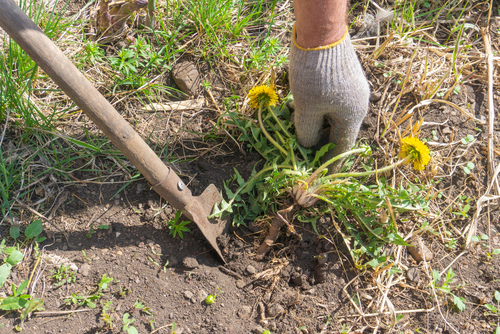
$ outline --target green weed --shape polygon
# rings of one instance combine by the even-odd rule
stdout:
[[[383,246],[388,243],[407,245],[397,231],[392,219],[380,220],[380,212],[394,210],[401,214],[407,211],[427,210],[428,200],[423,195],[425,187],[411,184],[406,187],[401,184],[394,190],[382,176],[383,172],[402,162],[376,170],[366,164],[365,172],[353,173],[343,172],[325,176],[326,166],[334,161],[355,154],[371,157],[371,149],[365,145],[322,163],[325,153],[332,148],[333,143],[326,145],[316,152],[301,147],[295,137],[291,135],[292,125],[286,102],[279,106],[265,108],[266,113],[261,116],[261,108],[258,112],[259,124],[234,112],[229,112],[227,124],[238,129],[241,133],[238,138],[266,159],[261,171],[253,170],[248,180],[244,180],[236,169],[232,180],[236,185],[236,191],[232,190],[229,181],[225,183],[224,188],[228,199],[215,208],[213,216],[221,216],[224,212],[233,213],[233,225],[245,224],[246,220],[259,219],[270,211],[277,213],[286,197],[291,194],[304,210],[309,210],[318,200],[327,203],[327,209],[322,212],[331,212],[337,221],[343,224],[343,230],[347,232],[344,236],[347,244],[352,245],[351,253],[357,267],[362,268],[366,260],[373,259],[390,260],[383,256]],[[368,178],[376,173],[380,175],[375,184],[367,184]],[[350,163],[348,158],[346,165]]]
[[[76,282],[76,273],[72,270],[71,270],[69,266],[62,265],[55,271],[50,270],[54,275],[50,276],[50,277],[53,281],[55,286],[59,287],[65,284],[70,284]]]
[[[72,293],[70,297],[65,299],[64,301],[67,305],[86,306],[93,309],[97,306],[95,302],[99,299],[104,295],[103,290],[107,289],[109,284],[113,281],[113,278],[107,277],[107,274],[104,274],[100,281],[98,282],[98,286],[96,290],[92,293],[88,295],[82,295],[81,292]]]
[[[138,332],[136,328],[132,326],[132,323],[136,320],[132,318],[130,318],[130,313],[125,313],[123,316],[123,322],[122,331],[127,333],[128,334],[138,334]]]
[[[112,302],[113,301],[108,301],[104,303],[102,301],[101,303],[103,306],[101,313],[101,318],[104,322],[107,328],[109,329],[113,329],[114,327],[113,321],[113,317],[112,313],[114,312],[111,306]]]
[[[167,222],[167,225],[169,229],[170,230],[169,235],[173,234],[173,238],[175,238],[177,234],[182,240],[183,238],[183,232],[190,232],[190,229],[185,226],[192,222],[190,221],[185,221],[179,222],[180,216],[181,218],[182,212],[178,210],[175,215],[174,219],[171,220]]]
[[[436,286],[441,277],[438,271],[434,270],[432,272],[432,277],[433,279],[432,284],[435,289],[439,291],[445,295],[450,295],[452,298],[451,302],[455,308],[461,312],[465,310],[466,307],[465,302],[466,300],[462,297],[457,296],[451,292],[451,291],[460,287],[453,288],[451,285],[454,280],[455,274],[451,268],[450,268],[441,286]]]
[[[39,237],[43,226],[41,220],[36,220],[29,224],[23,233],[24,239],[21,243],[17,243],[13,246],[9,247],[6,246],[6,238],[0,244],[0,255],[4,254],[3,263],[0,267],[0,287],[4,285],[5,281],[10,277],[11,272],[14,267],[22,262],[24,258],[23,252],[20,252],[21,248],[33,243],[34,254],[36,258],[40,256],[38,244],[46,238]],[[26,320],[31,313],[42,309],[44,301],[33,296],[28,293],[28,289],[31,279],[27,279],[17,287],[11,283],[12,295],[0,300],[0,310],[7,311],[18,311],[19,314],[20,324],[15,326],[16,331],[21,331]],[[19,241],[20,233],[18,226],[11,226],[9,232],[11,236],[15,241]]]

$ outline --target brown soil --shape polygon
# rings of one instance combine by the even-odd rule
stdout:
[[[307,223],[293,222],[302,239],[282,233],[271,252],[260,262],[253,261],[253,254],[264,236],[258,225],[250,221],[248,226],[232,227],[220,243],[228,262],[224,266],[192,223],[183,239],[170,235],[165,223],[174,217],[175,211],[156,194],[144,180],[137,181],[120,191],[125,178],[117,177],[105,183],[77,182],[65,189],[65,199],[53,219],[54,225],[65,231],[66,237],[47,223],[43,233],[49,238],[41,244],[44,259],[35,272],[37,281],[34,291],[45,301],[44,308],[54,314],[35,313],[25,322],[23,333],[120,333],[124,313],[130,314],[139,333],[154,332],[149,320],[153,319],[157,333],[171,333],[172,323],[176,325],[175,333],[262,333],[264,328],[276,333],[339,333],[344,327],[347,333],[371,332],[376,325],[376,317],[360,315],[359,307],[353,300],[363,300],[361,308],[366,308],[370,299],[378,293],[377,275],[372,272],[361,273],[352,266],[349,254],[328,216],[321,217],[318,223],[318,233],[333,236],[333,245],[318,237]],[[441,297],[442,303],[438,309],[432,290],[428,288],[430,273],[408,255],[403,255],[404,279],[387,292],[394,310],[410,310],[391,328],[392,315],[381,318],[380,330],[399,333],[453,333],[452,326],[460,333],[492,333],[500,319],[495,315],[486,315],[483,303],[496,304],[493,298],[495,290],[500,290],[498,257],[489,261],[480,242],[471,252],[449,251],[438,238],[425,237],[424,242],[434,254],[431,267],[441,272],[450,266],[456,274],[453,293],[466,299],[466,309],[462,313],[456,310],[449,299]],[[174,149],[181,155],[195,160],[174,164],[196,196],[212,183],[222,190],[224,181],[230,179],[234,167],[245,177],[262,157],[244,149],[240,150],[230,139],[207,144],[205,136],[212,128],[209,121],[216,118],[214,111],[201,109],[181,127],[180,117],[171,119],[164,113],[134,115],[137,130],[154,143],[164,145],[166,136],[179,136]],[[481,130],[477,140],[486,143],[486,127],[471,121],[458,111],[442,103],[417,110],[429,125],[422,127],[422,138],[432,138],[434,130],[442,142],[453,142]],[[436,185],[443,193],[443,201],[454,198],[459,194],[475,199],[482,195],[486,181],[486,157],[476,144],[463,157],[461,162],[474,161],[476,168],[470,176],[453,166],[444,167],[433,175],[452,175]],[[460,94],[450,99],[458,105],[473,103],[476,118],[487,118],[485,85],[471,84],[463,86]],[[64,300],[74,293],[91,294],[104,273],[113,280],[95,309],[65,305]],[[50,271],[59,267],[44,258],[55,254],[79,267],[76,283],[55,287]],[[374,101],[359,136],[374,145],[384,144],[375,141],[381,100],[380,96]],[[16,268],[8,282],[17,286],[31,275],[33,264],[28,262]],[[19,322],[19,313],[11,312],[2,315],[0,333],[11,333]],[[491,210],[491,248],[500,248],[498,213]],[[111,301],[114,329],[108,328],[101,318],[102,302]],[[462,230],[471,218],[444,222]],[[484,218],[479,221],[478,234],[488,234],[488,220]],[[149,307],[150,315],[133,307],[136,300]],[[214,304],[208,306],[204,301],[206,296],[215,292],[217,296]],[[368,71],[369,80],[382,79],[381,74]],[[0,291],[8,295],[13,293],[7,283]],[[319,254],[327,254],[325,265],[318,263]],[[367,314],[377,312],[377,306],[361,310]],[[75,179],[86,179],[86,173],[73,173]],[[0,226],[0,235],[8,235],[8,226]],[[170,122],[168,132],[153,129],[165,129],[166,122]],[[98,225],[110,226],[108,230],[99,230]],[[103,156],[100,164],[110,163]],[[412,101],[409,93],[404,105]],[[67,314],[68,310],[83,311]]]

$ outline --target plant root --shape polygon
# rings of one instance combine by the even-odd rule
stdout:
[[[299,206],[295,204],[283,209],[278,211],[276,217],[273,218],[268,234],[258,249],[255,258],[255,260],[259,261],[263,259],[265,255],[271,248],[273,244],[277,239],[279,235],[279,231],[284,225],[288,225],[291,231],[296,234],[293,228],[289,222],[292,218],[294,213],[298,210]]]

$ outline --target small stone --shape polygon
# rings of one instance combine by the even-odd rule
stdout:
[[[274,303],[276,304],[271,305],[271,307],[267,308],[267,313],[268,317],[273,318],[281,314],[285,311],[282,305],[278,303]]]
[[[426,260],[424,261],[429,261],[433,259],[433,253],[424,245],[422,240],[419,238],[415,238],[411,240],[411,244],[415,246],[413,247],[407,247],[408,250],[412,256],[415,260],[420,262]]]
[[[238,316],[243,319],[248,319],[250,317],[252,310],[253,309],[249,306],[242,306],[238,311]]]
[[[188,95],[194,95],[198,89],[200,82],[200,75],[196,67],[193,63],[189,62],[182,62],[175,65],[172,71],[172,77],[179,89]]]
[[[68,247],[67,245],[63,245],[62,248],[63,251],[65,251],[69,248]]]
[[[418,282],[419,280],[420,274],[420,270],[414,267],[408,270],[407,275],[408,279],[413,282]]]
[[[199,290],[197,293],[197,302],[203,302],[205,300],[208,295],[208,293],[207,292],[203,290]]]
[[[194,269],[198,267],[199,265],[198,261],[193,257],[185,257],[183,260],[183,266],[188,269]]]
[[[376,91],[371,93],[370,100],[371,102],[375,102],[379,101],[382,95],[382,93],[378,91]]]
[[[140,248],[143,248],[145,244],[143,243],[145,242],[139,242],[137,246]]]
[[[255,267],[251,265],[248,265],[246,269],[248,273],[252,275],[256,273],[257,271]]]
[[[257,325],[253,328],[252,333],[258,334],[261,334],[264,330],[262,326],[258,325]]]
[[[135,284],[140,284],[140,280],[138,276],[135,281],[137,283]]]
[[[91,269],[89,264],[85,263],[79,268],[79,272],[82,276],[87,277],[89,274],[89,270]]]
[[[450,127],[445,127],[444,129],[443,127],[442,133],[445,134],[450,134],[452,133],[452,129],[451,131]]]
[[[183,296],[184,295],[186,299],[192,299],[194,295],[191,291],[189,291],[187,290],[183,292]]]
[[[116,255],[120,256],[124,253],[122,251],[118,251],[117,250]]]
[[[121,234],[121,232],[116,232],[116,238],[118,238]]]
[[[238,288],[243,289],[245,285],[246,285],[244,280],[237,280],[236,285]]]

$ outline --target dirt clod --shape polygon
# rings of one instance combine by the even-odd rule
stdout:
[[[193,63],[189,62],[181,62],[174,67],[172,71],[172,77],[174,81],[181,91],[191,96],[195,94],[200,84],[200,75],[197,68]]]
[[[246,267],[246,271],[251,275],[255,274],[257,271],[255,267],[251,265],[249,265]]]
[[[200,290],[197,292],[197,296],[196,298],[197,302],[201,302],[205,300],[208,295],[208,293],[204,290]]]
[[[428,261],[432,260],[434,256],[433,254],[427,247],[420,238],[415,238],[411,240],[411,244],[415,246],[413,247],[407,247],[408,250],[414,259],[419,262],[424,261]]]
[[[276,303],[267,308],[267,315],[272,318],[276,317],[281,314],[285,312],[285,311],[282,305],[278,303]]]
[[[187,257],[183,259],[183,266],[187,269],[196,269],[199,265],[198,261],[193,257]]]
[[[238,315],[240,318],[247,319],[250,317],[252,310],[253,309],[249,306],[245,305],[246,306],[242,306],[238,311]]]
[[[82,276],[87,277],[89,274],[89,272],[91,268],[89,264],[85,263],[79,268],[79,272]]]
[[[419,269],[415,268],[410,268],[407,273],[407,276],[410,281],[414,282],[418,282],[420,277],[420,273],[421,273]]]
[[[264,330],[262,326],[258,325],[257,325],[253,328],[252,333],[257,334],[261,334]]]
[[[187,299],[192,299],[194,295],[191,291],[186,290],[186,291],[183,292],[184,297]]]

